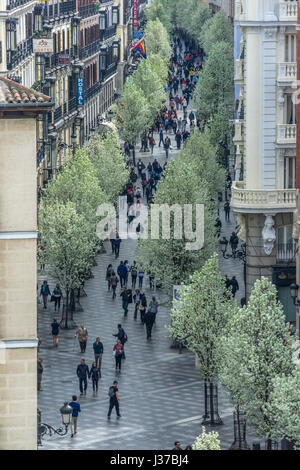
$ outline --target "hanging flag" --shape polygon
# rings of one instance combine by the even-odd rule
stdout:
[[[134,50],[136,50],[141,54],[144,59],[147,59],[146,48],[145,41],[143,38],[139,43],[134,46],[132,46]]]

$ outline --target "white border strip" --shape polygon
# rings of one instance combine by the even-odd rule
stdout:
[[[23,339],[25,340],[19,339],[21,340],[0,340],[0,349],[20,349],[37,348],[38,344],[38,339]]]
[[[37,231],[27,231],[21,232],[0,232],[0,240],[16,239],[37,239],[38,233],[37,235]]]

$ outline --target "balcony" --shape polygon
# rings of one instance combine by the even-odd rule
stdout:
[[[279,10],[279,17],[280,21],[286,21],[297,22],[297,12],[298,2],[296,1],[286,1],[282,0],[280,1]]]
[[[277,247],[277,255],[276,259],[277,263],[290,263],[294,262],[295,264],[296,256],[296,247],[294,243],[286,243],[282,244],[278,244]]]
[[[79,8],[79,17],[84,18],[98,14],[99,9],[96,9],[95,4],[91,4],[93,3],[87,5],[81,6]]]
[[[70,114],[76,110],[77,108],[77,99],[78,98],[75,97],[71,98],[68,102],[68,113]]]
[[[231,206],[234,211],[242,213],[266,213],[274,211],[277,213],[292,212],[296,209],[296,198],[297,190],[295,189],[254,190],[244,189],[244,182],[234,182],[232,186],[232,193]]]
[[[287,63],[282,63],[278,64],[278,72],[277,79],[279,83],[284,85],[288,82],[292,82],[296,80],[297,74],[297,63],[295,62],[290,62],[292,63],[285,62]]]
[[[45,7],[43,11],[43,17],[46,19],[52,19],[61,17],[69,15],[69,16],[73,16],[76,12],[76,0],[71,0],[63,2],[58,2],[52,5],[48,5],[48,2],[45,2]]]
[[[102,44],[102,40],[100,39],[98,39],[98,40],[80,49],[79,54],[79,56],[80,60],[84,60],[95,54],[100,51],[100,48]]]
[[[7,0],[6,5],[6,10],[8,10],[10,11],[23,5],[25,5],[32,1],[33,0]]]
[[[107,40],[108,39],[114,36],[115,36],[116,32],[116,25],[113,25],[108,27],[104,30],[100,30],[100,37],[101,41]]]
[[[245,17],[244,14],[245,13],[244,0],[236,0],[235,5],[235,20],[238,21],[243,21]]]
[[[87,101],[93,97],[100,92],[101,87],[101,83],[99,82],[96,83],[90,87],[85,91],[85,100]]]
[[[277,143],[283,145],[296,144],[296,134],[297,130],[296,128],[296,124],[279,124],[277,127]]]
[[[24,60],[30,55],[33,53],[33,45],[32,38],[30,38],[20,43],[19,43],[16,50],[11,52],[11,59],[12,60],[8,61],[7,67],[9,71],[10,70],[18,66],[18,64]]]

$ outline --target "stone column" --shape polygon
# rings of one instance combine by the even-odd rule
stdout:
[[[37,433],[37,385],[36,381],[37,361],[37,314],[36,239],[37,235],[36,206],[36,125],[35,118],[6,119],[0,118],[0,140],[1,144],[0,161],[0,344],[2,348],[0,368],[0,450],[36,449]]]

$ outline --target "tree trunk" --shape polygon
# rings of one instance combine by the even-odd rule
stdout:
[[[223,423],[219,415],[218,410],[218,388],[213,382],[209,381],[210,382],[205,382],[205,413],[204,417],[202,424],[205,425],[222,425]]]
[[[133,162],[134,166],[136,166],[135,153],[135,144],[133,144],[132,154],[133,158]]]
[[[270,439],[269,438],[266,442],[266,450],[273,450],[272,447],[272,440]]]
[[[249,450],[249,448],[246,439],[246,423],[245,414],[241,412],[239,406],[237,406],[235,412],[233,413],[234,427],[234,441],[230,448],[230,450]]]

